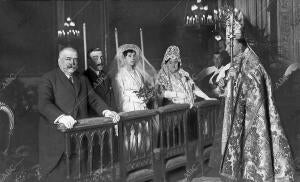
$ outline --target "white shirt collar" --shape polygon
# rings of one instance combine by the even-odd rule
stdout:
[[[101,74],[100,73],[100,71],[95,70],[93,67],[89,66],[90,69],[97,75]]]

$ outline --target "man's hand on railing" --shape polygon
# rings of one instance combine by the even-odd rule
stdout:
[[[107,117],[112,118],[113,122],[113,123],[117,123],[120,119],[119,113],[118,115],[116,112],[108,110],[104,110],[103,113],[104,117]],[[115,132],[118,137],[118,125],[115,125]]]
[[[104,117],[107,117],[112,118],[113,122],[116,123],[120,120],[120,117],[115,111],[105,110],[103,112]]]
[[[64,115],[60,117],[58,121],[58,123],[63,124],[66,128],[71,129],[69,128],[73,128],[74,124],[78,122],[71,116],[69,115]]]

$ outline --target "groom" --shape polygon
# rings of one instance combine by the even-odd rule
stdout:
[[[105,102],[108,106],[115,109],[115,102],[114,95],[110,78],[108,76],[103,70],[104,66],[104,61],[103,52],[98,48],[92,48],[88,53],[88,57],[90,64],[89,68],[83,74],[87,77],[91,84],[94,90]]]

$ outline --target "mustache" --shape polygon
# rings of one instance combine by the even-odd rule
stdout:
[[[70,64],[66,66],[68,69],[71,68],[77,68],[77,65]]]

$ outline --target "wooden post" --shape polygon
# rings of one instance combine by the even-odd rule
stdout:
[[[70,175],[71,173],[70,168],[71,170],[70,165],[71,149],[70,142],[71,138],[69,133],[66,133],[65,136],[65,141],[66,153],[66,157],[67,173],[67,179],[70,179]]]

